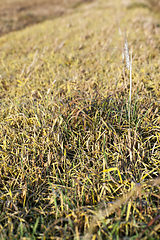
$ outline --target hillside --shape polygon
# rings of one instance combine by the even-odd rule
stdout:
[[[1,58],[0,73],[0,214],[0,239],[7,239],[160,239],[160,208],[159,203],[160,193],[159,189],[160,179],[159,175],[160,169],[160,66],[159,54],[160,37],[160,15],[153,10],[147,1],[140,2],[126,0],[120,1],[100,0],[78,5],[69,13],[20,30],[12,32],[0,37],[0,54]],[[132,52],[132,74],[126,67],[124,41],[128,41],[130,58]]]
[[[48,19],[54,19],[63,15],[71,13],[76,10],[77,7],[85,2],[90,2],[94,0],[65,0],[67,1],[61,0],[27,0],[28,1],[22,0],[7,0],[5,1],[0,1],[0,36],[1,36],[12,31],[20,30],[28,26],[36,24],[44,21]]]

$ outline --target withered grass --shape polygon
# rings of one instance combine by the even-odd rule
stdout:
[[[159,67],[159,51],[157,47],[159,36],[158,18],[147,8],[128,8],[117,1],[117,13],[115,19],[119,18],[119,25],[113,25],[110,13],[115,13],[115,6],[110,2],[103,1],[92,4],[85,5],[73,14],[29,28],[23,31],[13,33],[0,38],[1,70],[0,93],[1,102],[0,115],[0,239],[160,239],[160,179],[159,175],[160,167],[160,146]],[[123,24],[129,26],[128,43],[132,48],[133,52],[132,71],[132,105],[129,104],[129,75],[125,70],[121,57],[122,53],[120,49],[123,41],[120,28]],[[95,52],[103,48],[108,49],[104,52]],[[88,53],[97,53],[83,57]],[[132,162],[129,156],[132,152]]]

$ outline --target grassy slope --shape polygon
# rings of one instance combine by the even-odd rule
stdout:
[[[64,14],[70,13],[74,11],[75,11],[76,7],[77,7],[85,1],[86,2],[90,2],[90,0],[44,0],[26,0],[28,1],[22,0],[8,0],[6,1],[0,1],[0,36],[1,36],[12,31],[20,30],[26,27],[27,26],[42,22],[48,19],[54,19],[54,18],[62,16]]]
[[[54,239],[58,237],[79,238],[89,229],[89,235],[98,232],[99,239],[112,239],[116,237],[133,236],[139,238],[150,236],[158,240],[159,227],[158,222],[159,200],[159,189],[157,177],[159,172],[160,154],[159,145],[160,137],[159,96],[159,45],[160,21],[149,9],[132,4],[128,5],[103,0],[90,4],[81,6],[75,13],[16,32],[7,35],[0,38],[1,73],[0,92],[1,103],[0,116],[0,151],[1,157],[0,172],[0,209],[2,213],[0,217],[0,233],[2,239],[16,239],[21,237]],[[129,133],[128,105],[129,81],[127,72],[122,61],[123,32],[126,27],[129,44],[133,51],[133,84],[131,122],[131,137]],[[108,208],[108,216],[103,212],[96,214],[97,205],[101,209]],[[91,227],[92,215],[96,216]],[[103,49],[108,50],[85,55]],[[110,203],[120,198],[119,203]],[[125,195],[131,191],[131,196]]]

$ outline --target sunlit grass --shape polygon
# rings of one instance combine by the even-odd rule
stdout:
[[[100,5],[96,5],[92,8],[82,8],[74,14],[30,28],[20,32],[10,34],[0,39],[1,47],[1,78],[0,139],[0,239],[114,239],[159,239],[159,209],[159,181],[160,151],[159,147],[160,137],[159,79],[159,58],[157,46],[158,32],[158,26],[154,31],[144,25],[144,19],[148,20],[148,27],[156,20],[152,17],[148,19],[150,9],[129,9],[122,18],[121,13],[122,5],[117,3],[118,8],[117,18],[121,17],[121,24],[125,24],[133,30],[128,33],[128,44],[133,48],[132,75],[132,100],[130,105],[129,97],[130,89],[129,74],[126,70],[122,58],[122,49],[123,37],[112,23],[109,13],[114,11],[114,7],[108,8],[104,0]],[[106,51],[101,52],[97,51],[109,47]],[[132,153],[132,162],[129,154]],[[148,33],[152,34],[150,39]]]

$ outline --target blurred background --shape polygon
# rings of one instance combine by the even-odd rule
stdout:
[[[26,0],[5,0],[7,1],[0,0],[0,36],[1,36],[9,32],[22,29],[26,27],[27,26],[41,22],[46,20],[47,19],[53,19],[60,16],[64,14],[68,14],[76,10],[76,9],[79,5],[84,3],[87,2],[91,2],[94,0]]]
[[[60,16],[64,14],[68,14],[76,10],[77,7],[82,4],[88,2],[99,1],[97,0],[26,0],[5,0],[7,1],[0,0],[0,36],[1,36],[7,33],[25,28],[27,26],[35,24],[46,20],[47,19],[53,19]],[[140,0],[142,1],[137,1],[137,5],[140,5],[144,7],[148,7],[152,10],[160,14],[160,0]],[[128,0],[127,3],[132,3],[132,0]]]

